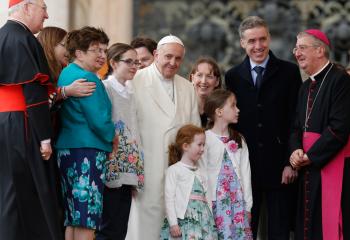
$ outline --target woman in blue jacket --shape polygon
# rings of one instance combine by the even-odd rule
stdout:
[[[66,44],[72,62],[62,72],[58,81],[58,86],[66,86],[78,79],[85,79],[96,84],[96,91],[90,96],[77,98],[71,97],[64,101],[61,111],[61,120],[62,124],[56,146],[58,163],[60,170],[64,202],[66,234],[65,240],[76,240],[81,239],[92,240],[94,236],[94,231],[99,228],[102,210],[102,199],[106,168],[105,164],[108,156],[112,151],[115,132],[111,117],[111,104],[103,85],[96,74],[106,61],[106,50],[109,39],[102,30],[91,27],[86,27],[69,33]]]

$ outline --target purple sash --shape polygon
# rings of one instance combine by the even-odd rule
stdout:
[[[343,176],[344,162],[345,158],[350,156],[350,138],[346,146],[325,166],[321,169],[322,201],[322,218],[323,240],[343,240],[342,222],[341,205],[341,199]],[[303,137],[303,148],[306,153],[318,139],[320,136],[320,134],[311,132],[304,132]]]

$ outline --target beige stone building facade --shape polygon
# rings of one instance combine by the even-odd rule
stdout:
[[[45,0],[48,8],[49,19],[45,21],[45,26],[55,26],[70,30],[82,27],[88,25],[98,27],[102,27],[108,34],[112,42],[130,42],[132,35],[132,20],[133,16],[132,9],[133,0]],[[7,18],[8,0],[0,0],[0,27],[5,23]]]

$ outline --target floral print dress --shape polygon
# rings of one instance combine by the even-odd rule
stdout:
[[[116,187],[120,187],[124,184],[128,185],[135,186],[138,191],[142,191],[144,186],[144,165],[143,158],[144,160],[143,152],[141,151],[137,141],[133,138],[132,131],[128,127],[123,121],[119,120],[119,121],[115,123],[115,130],[118,137],[118,149],[115,157],[107,161],[107,163],[106,186],[112,188]]]
[[[229,141],[224,137],[219,138],[226,146],[222,163],[217,183],[216,194],[216,201],[213,201],[213,212],[217,229],[218,229],[219,239],[228,240],[251,240],[253,239],[247,213],[245,209],[245,202],[243,198],[243,191],[237,173],[236,173],[231,160],[227,151],[236,152],[238,145],[233,140]]]
[[[184,240],[217,240],[217,233],[212,213],[206,201],[202,201],[205,199],[205,193],[202,185],[196,176],[195,177],[192,190],[190,199],[187,208],[184,219],[178,219],[178,223],[181,229],[182,235],[180,238],[172,238],[170,234],[170,227],[167,219],[164,220],[164,224],[161,230],[161,235],[160,239],[163,240],[181,239]],[[201,200],[195,200],[197,199],[203,199]]]
[[[74,148],[70,149],[59,149],[57,155],[58,162],[61,178],[61,185],[63,194],[64,216],[64,226],[77,226],[92,229],[99,229],[102,213],[103,192],[105,179],[107,153],[100,150],[89,148]]]
[[[131,85],[128,82],[123,85],[112,75],[110,75],[107,80],[103,80],[108,96],[112,103],[112,120],[114,124],[116,137],[118,135],[118,148],[114,157],[107,162],[106,185],[109,188],[121,188],[123,185],[132,186],[138,191],[143,191],[144,185],[144,158],[138,126],[136,112],[136,106]]]

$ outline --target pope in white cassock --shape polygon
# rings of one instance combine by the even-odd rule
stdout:
[[[193,85],[186,79],[176,74],[183,60],[185,52],[185,47],[181,40],[175,36],[169,35],[160,40],[154,55],[155,57],[154,63],[143,69],[139,70],[132,81],[136,102],[138,125],[144,150],[144,165],[145,179],[144,192],[137,195],[132,204],[129,222],[127,240],[155,240],[160,238],[160,230],[165,216],[164,197],[164,187],[165,171],[168,166],[168,158],[167,153],[169,144],[174,141],[177,131],[182,125],[190,123],[200,126],[200,121],[197,104],[196,96]]]

